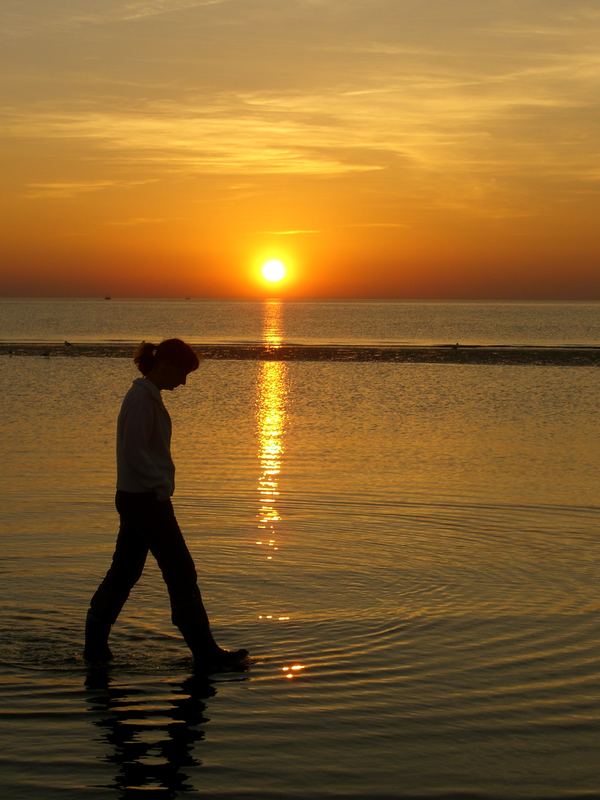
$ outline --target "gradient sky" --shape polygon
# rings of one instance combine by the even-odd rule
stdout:
[[[282,258],[290,267],[287,295],[470,298],[600,298],[600,2],[569,0],[71,0],[4,0],[2,4],[2,178],[0,294],[253,296],[262,292],[257,269],[266,258]]]

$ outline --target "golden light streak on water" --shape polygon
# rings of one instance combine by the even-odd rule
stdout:
[[[272,562],[274,554],[279,550],[277,534],[281,517],[278,505],[280,497],[279,483],[284,453],[284,439],[287,387],[287,368],[285,362],[271,361],[261,362],[257,392],[257,414],[258,456],[260,467],[257,491],[258,501],[257,525],[261,532],[255,544],[267,549],[266,559]],[[277,300],[265,302],[263,324],[263,340],[270,346],[275,348],[281,343],[282,325],[282,304]]]
[[[266,301],[263,307],[263,342],[270,348],[276,349],[281,345],[283,336],[282,303],[278,300],[274,299]]]

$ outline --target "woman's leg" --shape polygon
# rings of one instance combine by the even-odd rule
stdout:
[[[146,532],[151,520],[153,495],[117,492],[116,503],[120,518],[120,526],[115,549],[110,568],[91,600],[86,623],[86,641],[84,656],[91,660],[105,659],[111,657],[107,642],[110,629],[116,620],[132,589],[142,574],[148,551]]]
[[[205,628],[207,639],[211,638],[208,618],[197,582],[197,574],[194,562],[180,529],[170,501],[155,501],[152,523],[147,532],[148,545],[160,568],[169,592],[173,623],[178,627],[184,624],[200,621]]]
[[[247,650],[231,652],[219,647],[213,637],[208,617],[197,581],[197,574],[193,560],[178,524],[170,501],[162,502],[156,501],[153,519],[154,523],[148,533],[149,548],[157,561],[168,589],[170,597],[173,623],[181,632],[195,659],[211,666],[221,666],[216,662],[221,662],[225,659],[241,660],[247,656]]]

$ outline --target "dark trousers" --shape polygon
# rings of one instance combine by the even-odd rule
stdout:
[[[169,592],[173,623],[181,629],[192,626],[197,630],[203,630],[208,643],[212,641],[208,621],[197,582],[197,575],[194,563],[178,524],[170,501],[158,501],[154,493],[132,493],[117,491],[115,502],[120,518],[120,526],[111,566],[90,602],[90,609],[95,618],[110,626],[115,622],[133,587],[140,578],[149,551],[156,558]]]

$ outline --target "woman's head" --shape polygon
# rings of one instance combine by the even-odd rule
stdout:
[[[164,340],[158,345],[142,341],[134,356],[134,361],[142,374],[152,379],[157,383],[164,383],[158,388],[175,388],[176,385],[185,384],[185,379],[188,374],[198,368],[199,364],[198,356],[191,347],[180,339],[175,338]],[[171,387],[169,383],[175,383]]]

